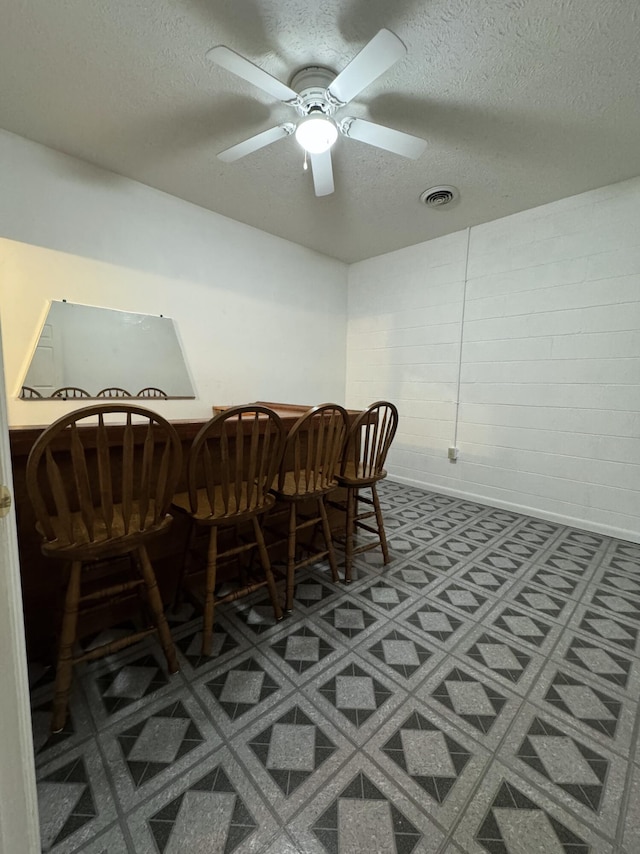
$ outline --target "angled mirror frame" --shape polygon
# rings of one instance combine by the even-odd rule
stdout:
[[[165,399],[187,399],[196,397],[173,320],[162,316],[146,315],[61,301],[52,301],[19,393],[24,400],[130,397]]]

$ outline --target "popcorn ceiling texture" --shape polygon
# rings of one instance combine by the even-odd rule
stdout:
[[[143,0],[126,4],[105,4],[95,0],[33,0],[28,4],[13,4],[0,31],[0,127],[338,259],[354,262],[640,174],[640,115],[637,82],[640,77],[639,8],[635,0],[607,4],[593,0],[435,0],[427,4],[409,0],[334,0],[320,4],[307,0],[244,0],[236,3],[213,0]],[[340,71],[382,25],[390,28],[406,43],[408,55],[360,95],[342,114],[364,117],[424,137],[430,146],[416,163],[342,137],[334,149],[335,195],[316,200],[310,173],[302,171],[302,152],[291,137],[231,165],[217,160],[216,152],[294,116],[290,109],[204,59],[207,49],[225,43],[285,82],[302,66],[319,63]],[[461,189],[462,202],[441,212],[420,208],[417,196],[428,186],[450,182]]]

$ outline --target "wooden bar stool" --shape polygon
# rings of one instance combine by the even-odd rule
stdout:
[[[191,530],[176,597],[180,596],[184,585],[188,582],[198,529],[206,529],[209,535],[205,579],[202,655],[211,655],[215,607],[221,603],[233,601],[267,585],[277,621],[283,617],[259,519],[276,503],[269,491],[278,471],[284,445],[284,428],[278,415],[266,407],[258,405],[233,407],[217,415],[202,428],[194,439],[189,455],[187,473],[187,492],[175,495],[171,512],[187,514],[191,520]],[[257,547],[263,572],[263,578],[250,581],[240,577],[240,586],[218,599],[215,594],[218,564],[223,557],[237,557]],[[218,545],[218,529],[236,529],[251,521],[254,538],[220,551]]]
[[[45,556],[66,561],[70,567],[59,643],[51,730],[57,732],[64,727],[74,665],[110,654],[157,632],[171,674],[179,669],[154,572],[146,550],[146,543],[166,530],[172,521],[168,511],[181,466],[181,443],[173,427],[163,418],[139,406],[99,404],[63,416],[46,429],[33,446],[27,462],[27,489],[37,520],[37,528],[43,538],[42,551]],[[79,613],[135,592],[143,596],[154,625],[75,656]],[[107,560],[131,555],[133,565],[122,582],[120,573],[109,576]],[[125,425],[112,429],[104,416],[125,416]],[[123,430],[122,440],[113,441],[114,429]],[[100,562],[100,578],[96,578],[96,562]],[[142,422],[133,424],[134,416]]]
[[[337,480],[339,485],[347,490],[346,502],[331,502],[332,506],[338,507],[346,512],[345,535],[345,583],[351,583],[353,556],[381,546],[384,564],[390,561],[382,515],[376,488],[377,482],[387,476],[384,466],[388,451],[397,429],[398,421],[398,411],[394,404],[383,400],[372,404],[355,419],[348,434]],[[354,547],[355,534],[358,527],[376,535],[377,540]],[[362,502],[374,509],[358,512],[358,502]],[[366,488],[371,490],[371,498],[363,495],[361,491]],[[375,519],[375,526],[367,523],[367,519]]]
[[[336,404],[324,404],[310,409],[298,419],[288,434],[277,485],[272,491],[280,504],[288,505],[287,570],[285,610],[291,613],[293,606],[294,578],[296,570],[328,556],[333,579],[338,582],[338,573],[325,503],[327,495],[337,488],[336,472],[347,432],[348,416],[344,408]],[[316,528],[321,523],[325,544],[321,551],[312,551],[313,540],[306,550],[311,553],[303,560],[295,560],[299,544],[298,533],[310,528]],[[298,510],[302,503],[316,500],[316,511],[314,515],[301,517]]]

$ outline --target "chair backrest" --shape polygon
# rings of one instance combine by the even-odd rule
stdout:
[[[265,506],[279,467],[284,446],[285,431],[281,420],[277,414],[268,408],[260,405],[235,406],[213,417],[199,432],[195,438],[190,451],[187,472],[189,497],[192,513],[198,511],[198,488],[201,496],[200,511],[204,499],[211,515],[221,518],[231,517],[258,511]]]
[[[141,407],[127,404],[96,404],[65,415],[48,427],[35,442],[28,459],[26,472],[27,490],[40,528],[46,540],[53,541],[62,533],[69,543],[103,541],[112,537],[149,531],[161,523],[167,514],[181,469],[182,452],[180,439],[172,425],[159,415]],[[114,422],[110,416],[124,416]]]
[[[348,429],[348,416],[346,410],[340,405],[329,403],[311,408],[298,419],[288,434],[278,480],[278,488],[283,489],[286,479],[293,485],[296,494],[301,494],[328,489],[334,482]]]
[[[387,453],[397,430],[398,420],[398,411],[394,404],[386,401],[379,401],[372,404],[357,417],[351,426],[345,447],[341,465],[341,474],[352,472],[359,478],[366,480],[375,480],[382,476]]]
[[[22,386],[20,395],[21,399],[33,399],[42,398],[42,394],[35,389],[27,386]]]
[[[162,390],[158,388],[154,387],[146,387],[137,392],[136,396],[142,398],[167,398],[167,394]]]
[[[76,387],[63,387],[52,392],[51,397],[54,398],[72,399],[79,398],[89,398],[92,396],[86,390]]]
[[[131,393],[124,389],[119,387],[109,387],[100,390],[95,397],[100,398],[122,398],[131,397]]]

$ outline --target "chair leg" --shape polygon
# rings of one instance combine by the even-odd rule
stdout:
[[[170,674],[178,672],[179,668],[172,638],[164,612],[156,578],[145,546],[140,546],[137,552],[141,574],[145,583],[149,607],[151,611]]]
[[[71,563],[70,576],[66,592],[56,672],[51,725],[51,731],[56,734],[63,729],[66,719],[72,678],[73,662],[73,647],[76,637],[78,610],[80,595],[80,580],[82,565],[78,560]]]
[[[383,554],[383,561],[385,565],[389,563],[390,559],[383,519],[378,496],[375,483],[371,488],[374,507],[380,542]]]
[[[345,584],[351,583],[353,556],[353,545],[355,521],[356,509],[356,490],[348,487],[347,494],[346,522],[345,531]]]
[[[210,533],[205,580],[205,593],[203,626],[202,647],[201,652],[203,656],[210,656],[211,654],[214,620],[214,610],[215,606],[214,593],[216,583],[217,563],[217,527],[213,526]]]
[[[285,604],[285,613],[291,613],[293,608],[294,580],[295,568],[296,542],[296,508],[295,501],[291,501],[289,512],[288,545],[286,585]]]
[[[197,528],[191,519],[189,525],[189,532],[177,583],[171,607],[175,615],[183,601],[184,587],[195,543],[197,532]]]
[[[333,582],[337,583],[339,579],[338,571],[335,556],[335,552],[325,504],[325,497],[318,498],[318,506],[322,522],[323,533],[324,535]]]
[[[261,563],[267,582],[268,591],[274,611],[274,615],[277,621],[282,620],[283,616],[282,611],[278,597],[275,580],[272,572],[271,565],[264,539],[264,536],[258,518],[254,516],[252,520],[253,521],[254,535],[257,543]]]

